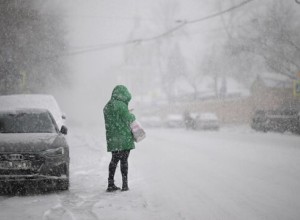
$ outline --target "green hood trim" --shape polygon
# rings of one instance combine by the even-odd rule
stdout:
[[[117,85],[114,89],[112,93],[112,99],[115,99],[126,103],[127,105],[131,99],[131,95],[128,90],[124,85]]]

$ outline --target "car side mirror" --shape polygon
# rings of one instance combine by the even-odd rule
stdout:
[[[64,124],[61,128],[60,132],[65,135],[67,135],[68,131],[68,129]]]

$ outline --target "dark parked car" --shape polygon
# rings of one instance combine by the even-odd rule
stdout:
[[[64,135],[67,134],[67,128],[63,126],[59,129],[52,115],[48,110],[38,109],[21,109],[19,110],[14,110],[0,111],[0,187],[4,188],[14,183],[21,183],[32,182],[50,184],[61,190],[66,190],[69,186],[69,148]]]
[[[253,130],[262,131],[266,132],[269,128],[266,112],[267,111],[261,110],[257,110],[254,114],[252,118],[251,126]]]
[[[252,119],[251,127],[256,130],[264,131],[265,132],[270,131],[274,131],[283,132],[288,131],[296,133],[298,133],[300,129],[299,126],[300,126],[299,121],[299,113],[297,110],[285,109],[278,109],[276,110],[270,110],[266,111],[262,110],[256,111]]]

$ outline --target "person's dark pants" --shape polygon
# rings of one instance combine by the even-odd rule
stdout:
[[[128,159],[130,151],[131,150],[124,150],[122,151],[116,151],[112,152],[112,156],[111,161],[109,165],[109,176],[108,181],[109,185],[114,185],[114,177],[117,165],[120,160],[121,167],[121,171],[123,184],[123,187],[128,185],[128,178],[127,180],[128,172]]]

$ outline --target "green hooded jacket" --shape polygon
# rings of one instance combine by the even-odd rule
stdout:
[[[131,95],[126,87],[122,85],[118,85],[113,90],[111,98],[104,108],[103,110],[104,114],[106,132],[107,150],[109,152],[117,151],[122,150],[130,150],[135,148],[133,135],[130,128],[130,124],[135,120],[135,116],[129,112],[128,108],[128,104],[131,99]]]

